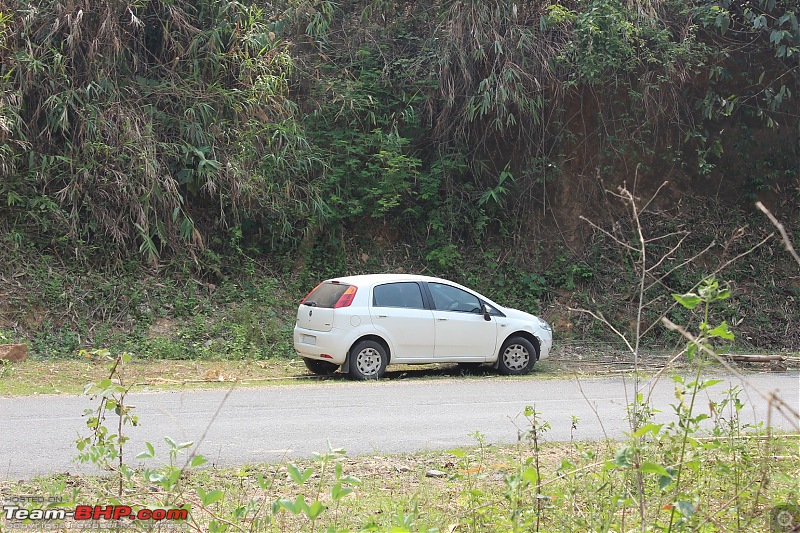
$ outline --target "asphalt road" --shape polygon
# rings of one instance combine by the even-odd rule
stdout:
[[[140,418],[140,426],[126,429],[132,440],[127,445],[130,465],[140,463],[134,456],[145,449],[145,440],[155,444],[159,458],[167,458],[163,437],[198,443],[198,452],[217,465],[271,462],[293,457],[304,457],[328,449],[328,443],[353,455],[420,451],[476,444],[473,434],[478,430],[491,443],[513,443],[528,425],[521,413],[528,404],[535,407],[551,427],[544,438],[551,441],[583,439],[621,438],[626,430],[625,407],[632,395],[632,380],[619,378],[595,379],[515,379],[489,377],[477,379],[393,380],[363,383],[343,382],[236,389],[226,398],[226,391],[216,390],[130,394],[128,398]],[[93,469],[72,461],[77,453],[74,442],[79,435],[87,435],[83,410],[97,405],[85,396],[0,397],[0,479],[23,479],[56,472],[92,473]],[[780,396],[797,410],[800,399],[800,374],[794,373],[748,375],[753,385],[764,392],[780,391]],[[767,403],[746,386],[740,397],[748,403],[740,415],[746,423],[771,421],[773,426],[792,431],[792,425],[774,411],[769,418]],[[651,390],[658,421],[674,419],[671,405],[676,402],[672,380],[664,378],[654,385],[644,381],[645,395]],[[709,396],[718,399],[730,385],[743,385],[735,378],[725,378],[725,382],[705,390],[695,405],[707,413]],[[571,430],[573,414],[579,418],[576,431]]]

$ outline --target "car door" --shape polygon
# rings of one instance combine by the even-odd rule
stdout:
[[[464,361],[484,361],[494,358],[497,339],[497,321],[493,318],[488,321],[483,317],[481,300],[473,294],[454,286],[437,282],[428,282],[427,286],[432,299],[436,341],[434,354],[436,358]]]
[[[404,360],[425,359],[433,357],[435,332],[433,314],[431,310],[425,308],[421,287],[417,282],[394,282],[377,285],[373,288],[370,311],[373,326],[388,339],[393,347],[392,363]]]

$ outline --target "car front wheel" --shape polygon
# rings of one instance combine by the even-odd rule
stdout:
[[[537,351],[531,342],[522,337],[512,337],[505,342],[502,347],[499,354],[498,369],[501,374],[508,375],[522,375],[527,374],[532,370],[537,358]]]
[[[351,352],[349,364],[350,368],[349,376],[353,379],[360,380],[379,379],[384,375],[388,362],[387,350],[378,342],[371,340],[365,340],[356,344],[353,348]]]
[[[319,375],[330,375],[334,373],[337,369],[339,365],[330,362],[307,358],[302,358],[307,368],[313,373]]]

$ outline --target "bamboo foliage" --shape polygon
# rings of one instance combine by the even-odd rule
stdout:
[[[726,0],[516,0],[361,1],[285,0],[277,3],[170,0],[0,0],[0,229],[45,236],[60,249],[96,250],[116,258],[138,253],[154,264],[166,252],[203,250],[213,234],[217,245],[246,234],[261,243],[298,243],[324,226],[334,233],[367,217],[405,228],[448,251],[454,240],[475,238],[490,226],[517,240],[522,222],[547,213],[548,203],[558,198],[549,184],[568,176],[596,175],[597,170],[627,172],[636,164],[659,165],[658,156],[673,162],[695,153],[698,161],[684,160],[706,176],[725,149],[712,129],[735,114],[760,118],[768,128],[797,122],[799,32],[791,1],[759,0],[743,4]]]
[[[271,15],[261,8],[237,3],[144,0],[138,1],[42,0],[19,2],[6,37],[15,53],[5,55],[0,130],[9,143],[0,154],[3,171],[18,183],[5,188],[15,192],[18,207],[30,209],[42,196],[53,199],[38,221],[65,228],[65,239],[74,243],[113,242],[117,254],[128,254],[134,242],[146,258],[154,263],[162,251],[188,246],[201,249],[204,241],[193,220],[209,205],[220,204],[228,217],[235,220],[251,206],[239,158],[246,157],[232,140],[249,125],[286,116],[284,103],[291,64],[285,45],[270,28]],[[14,174],[8,160],[25,160]]]
[[[541,120],[540,115],[544,104],[542,96],[555,80],[551,62],[559,49],[546,36],[538,33],[535,26],[541,13],[541,4],[533,2],[511,2],[468,0],[449,4],[443,12],[437,41],[439,62],[438,68],[442,104],[435,124],[438,135],[467,139],[480,131],[487,134],[522,133],[530,134]]]

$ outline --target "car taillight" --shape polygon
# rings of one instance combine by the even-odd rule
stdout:
[[[320,283],[312,289],[300,302],[300,304],[303,304],[308,298],[322,283]]]
[[[334,309],[338,308],[347,307],[351,305],[354,299],[355,295],[357,291],[357,287],[350,285],[347,289],[338,300],[334,306]]]

